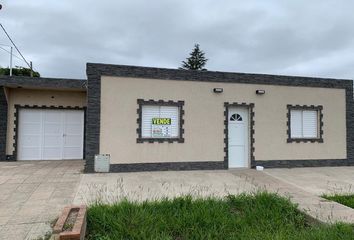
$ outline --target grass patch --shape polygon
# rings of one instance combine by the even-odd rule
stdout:
[[[308,223],[305,215],[299,212],[294,204],[287,199],[268,193],[263,192],[252,195],[229,196],[224,199],[194,199],[190,196],[139,203],[132,203],[126,200],[112,205],[96,204],[89,207],[88,212],[88,239],[104,240],[123,239],[156,239],[173,240],[196,239],[284,239],[354,239],[354,231],[353,226],[346,224],[324,225]]]
[[[336,195],[323,195],[322,197],[328,200],[334,201],[346,206],[350,207],[354,209],[354,194],[350,194],[346,195],[334,194]]]

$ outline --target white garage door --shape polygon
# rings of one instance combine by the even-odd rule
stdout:
[[[19,111],[17,156],[18,160],[51,160],[74,159],[83,159],[84,120],[84,110],[67,110],[35,109],[21,109]]]

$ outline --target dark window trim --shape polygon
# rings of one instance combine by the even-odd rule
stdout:
[[[316,142],[323,143],[323,112],[322,114],[323,106],[321,105],[316,106],[312,105],[294,105],[288,104],[287,107],[287,142],[290,143],[294,142],[298,143],[303,142],[309,142],[313,143]],[[318,137],[316,138],[292,138],[291,135],[291,110],[314,110],[318,112]]]
[[[14,138],[13,147],[13,151],[12,156],[8,157],[12,159],[10,160],[17,160],[18,142],[18,138],[19,110],[22,109],[43,109],[62,110],[60,109],[67,110],[83,110],[84,112],[84,124],[83,155],[83,159],[85,159],[86,153],[86,115],[87,107],[82,107],[74,106],[76,107],[68,106],[52,106],[40,105],[42,106],[36,105],[23,105],[15,104],[14,107],[15,108],[14,115],[14,133],[13,140]]]
[[[184,137],[183,139],[184,129],[183,127],[184,123],[184,101],[176,101],[168,100],[170,101],[158,100],[159,101],[151,100],[147,100],[139,99],[137,100],[138,106],[137,112],[138,116],[137,120],[138,126],[138,127],[136,131],[138,135],[136,142],[139,143],[149,142],[150,143],[156,142],[161,143],[166,142],[171,143],[176,142],[180,143],[184,143]],[[141,121],[142,117],[142,108],[144,105],[161,106],[172,106],[179,107],[179,137],[175,138],[143,138],[142,135],[142,125]]]
[[[224,162],[225,168],[228,168],[229,159],[228,136],[228,128],[229,112],[229,108],[232,107],[245,107],[249,109],[249,123],[250,129],[249,128],[250,137],[249,135],[250,141],[250,163],[249,167],[251,168],[255,166],[255,157],[254,155],[255,149],[254,145],[255,141],[254,135],[255,131],[254,126],[255,126],[254,115],[255,117],[254,108],[254,103],[239,103],[235,102],[233,103],[225,102],[224,105],[224,118],[225,116],[224,123],[224,154],[225,152],[224,158]]]

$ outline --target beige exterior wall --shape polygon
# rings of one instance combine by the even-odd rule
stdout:
[[[323,159],[346,159],[346,148],[345,89],[338,89],[299,87],[226,83],[145,79],[109,77],[103,76],[101,80],[101,112],[100,153],[111,153],[111,163],[173,162],[184,161],[224,161],[224,102],[254,103],[255,121],[255,160],[290,160]],[[185,119],[184,130],[185,143],[136,143],[137,133],[137,102],[139,98],[147,100],[184,100]],[[323,105],[323,133],[324,143],[287,143],[287,104],[312,105]],[[224,93],[216,94],[211,90],[216,87],[224,88]],[[263,89],[267,92],[263,95],[255,95],[256,89]]]
[[[14,133],[14,120],[15,106],[16,104],[34,106],[32,105],[45,106],[53,106],[76,107],[74,106],[82,107],[86,106],[86,92],[74,91],[68,91],[46,90],[40,90],[20,89],[10,88],[7,90],[8,106],[8,112],[7,135],[7,154],[10,155],[13,153]]]

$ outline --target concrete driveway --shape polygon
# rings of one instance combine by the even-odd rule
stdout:
[[[64,206],[72,203],[80,181],[80,173],[83,168],[83,161],[40,161],[0,162],[0,240],[34,239],[50,231],[50,224],[58,215]]]
[[[287,183],[295,186],[305,191],[319,196],[323,194],[346,193],[354,193],[354,167],[318,167],[314,168],[303,168],[281,169],[266,169],[264,172],[275,178]]]
[[[83,203],[89,204],[93,202],[98,201],[105,203],[111,203],[125,198],[135,201],[143,201],[147,199],[158,199],[166,197],[169,198],[186,194],[198,197],[204,197],[208,196],[223,197],[229,194],[238,194],[246,192],[254,192],[260,190],[266,190],[288,198],[294,203],[298,204],[298,208],[312,217],[324,223],[329,223],[340,221],[354,224],[354,209],[339,204],[319,197],[323,193],[332,193],[337,192],[346,193],[352,190],[353,168],[341,167],[339,168],[309,168],[287,169],[267,169],[264,171],[257,171],[252,169],[207,171],[181,171],[159,172],[121,173],[97,174],[91,174],[83,175],[77,194],[74,201],[76,204]]]
[[[107,203],[112,203],[124,198],[134,201],[139,201],[159,199],[167,197],[168,198],[184,195],[191,195],[197,197],[204,197],[209,196],[222,197],[231,194],[238,194],[246,192],[254,192],[258,189],[250,180],[250,178],[241,176],[244,171],[254,172],[254,170],[235,170],[231,171],[225,170],[210,170],[208,171],[173,171],[151,172],[121,173],[95,174],[86,174],[82,177],[78,191],[74,201],[75,204],[84,203],[89,204],[96,201]]]
[[[292,201],[299,204],[299,209],[309,210],[309,214],[328,222],[329,216],[336,220],[341,220],[354,223],[354,210],[332,202],[325,201],[317,196],[324,193],[343,192],[354,192],[354,167],[308,168],[286,169],[267,169],[262,172],[248,169],[242,170],[192,171],[149,172],[129,173],[82,174],[84,161],[42,161],[0,162],[0,239],[35,239],[50,231],[50,224],[60,213],[64,206],[71,204],[91,203],[97,200],[105,202],[113,202],[123,198],[139,201],[164,197],[173,197],[188,194],[201,197],[210,196],[221,197],[230,194],[237,194],[245,192],[252,192],[263,189],[286,196],[291,196]]]
[[[268,189],[269,185],[256,183],[255,179],[258,173],[267,175],[271,180],[275,180],[271,187],[273,189],[285,185],[296,188],[310,194],[317,196],[324,194],[343,193],[354,193],[354,167],[316,167],[318,168],[266,169],[262,172],[258,172],[248,169],[226,170],[200,171],[179,171],[157,172],[120,173],[98,174],[88,174],[83,176],[76,196],[74,202],[78,204],[83,202],[89,204],[95,201],[113,202],[123,198],[140,201],[148,199],[154,199],[164,197],[173,197],[185,194],[200,196],[224,196],[228,194],[238,194],[244,192],[252,192],[262,189]]]

